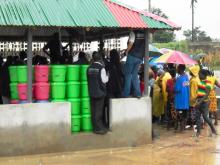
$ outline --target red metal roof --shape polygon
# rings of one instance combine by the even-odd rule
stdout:
[[[139,13],[133,10],[131,10],[127,8],[112,2],[110,0],[106,0],[104,1],[106,5],[114,16],[118,22],[121,28],[122,27],[140,28],[147,28],[147,26],[141,18]]]

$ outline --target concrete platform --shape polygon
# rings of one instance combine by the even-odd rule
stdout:
[[[134,98],[128,99],[113,99],[110,103],[111,108],[110,112],[111,128],[111,132],[105,135],[97,135],[90,133],[71,134],[71,109],[69,103],[52,103],[34,104],[12,105],[6,105],[0,106],[0,156],[7,156],[24,155],[37,154],[61,152],[85,150],[88,149],[94,149],[107,148],[137,146],[143,145],[151,142],[151,134],[152,130],[151,119],[151,102],[149,98],[136,99]]]

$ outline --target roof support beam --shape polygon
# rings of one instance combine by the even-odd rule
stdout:
[[[70,50],[69,48],[71,58],[73,55],[73,41],[71,35],[69,38],[69,46]]]
[[[28,28],[27,39],[27,60],[28,76],[28,102],[31,103],[32,101],[32,76],[33,72],[32,69],[33,71],[32,64],[32,59],[33,55],[32,48],[32,43],[33,39],[32,30],[31,28]]]
[[[59,40],[60,52],[61,58],[63,56],[62,43],[62,39],[61,28],[60,27],[58,28]]]
[[[149,29],[145,30],[145,50],[144,65],[144,87],[145,85],[144,91],[144,95],[147,96],[149,91],[148,92],[149,87],[148,89],[149,83],[149,30],[147,30]]]

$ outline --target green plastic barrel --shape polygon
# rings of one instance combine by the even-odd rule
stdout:
[[[17,70],[18,82],[21,83],[26,83],[28,79],[27,78],[27,66],[17,66]]]
[[[55,102],[53,103],[58,102],[66,102],[66,100],[64,99],[52,99],[51,102]]]
[[[85,97],[89,97],[88,86],[88,82],[87,81],[83,81],[82,83],[81,81],[81,97],[84,98]]]
[[[17,70],[17,66],[9,66],[9,70],[10,80],[12,82],[18,82]]]
[[[83,116],[85,114],[91,114],[91,112],[90,99],[88,98],[83,98],[81,100],[81,104],[82,106],[81,107]]]
[[[93,129],[91,118],[91,115],[82,115],[82,130],[85,132],[91,132]]]
[[[10,83],[10,89],[11,99],[16,100],[18,99],[18,90],[17,85],[19,84],[15,83]]]
[[[81,71],[80,75],[81,77],[81,81],[87,81],[87,70],[89,66],[90,65],[81,65]]]
[[[71,130],[73,133],[77,133],[80,132],[81,128],[81,116],[79,115],[73,115],[75,116],[71,116]]]
[[[51,80],[54,82],[65,82],[66,74],[66,66],[64,65],[51,65]]]
[[[65,93],[66,89],[65,91],[66,87],[66,83],[61,82],[57,82],[55,83],[51,83],[51,95],[52,99],[65,99],[65,97],[66,91]]]
[[[81,101],[80,99],[68,99],[68,100],[71,104],[71,114],[72,116],[76,115],[80,115]]]
[[[68,82],[67,85],[67,98],[79,98],[80,96],[80,82]]]
[[[66,76],[67,81],[79,81],[80,79],[79,80],[80,74],[80,65],[68,65],[67,68],[67,76],[66,74],[67,78]]]

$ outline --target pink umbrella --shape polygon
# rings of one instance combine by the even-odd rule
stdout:
[[[197,64],[197,62],[192,59],[186,54],[179,51],[172,51],[170,52],[169,52],[159,57],[155,62],[160,63],[170,63],[177,64],[192,65]]]
[[[173,51],[173,50],[165,48],[161,48],[160,51],[164,54],[168,53],[172,51]]]

